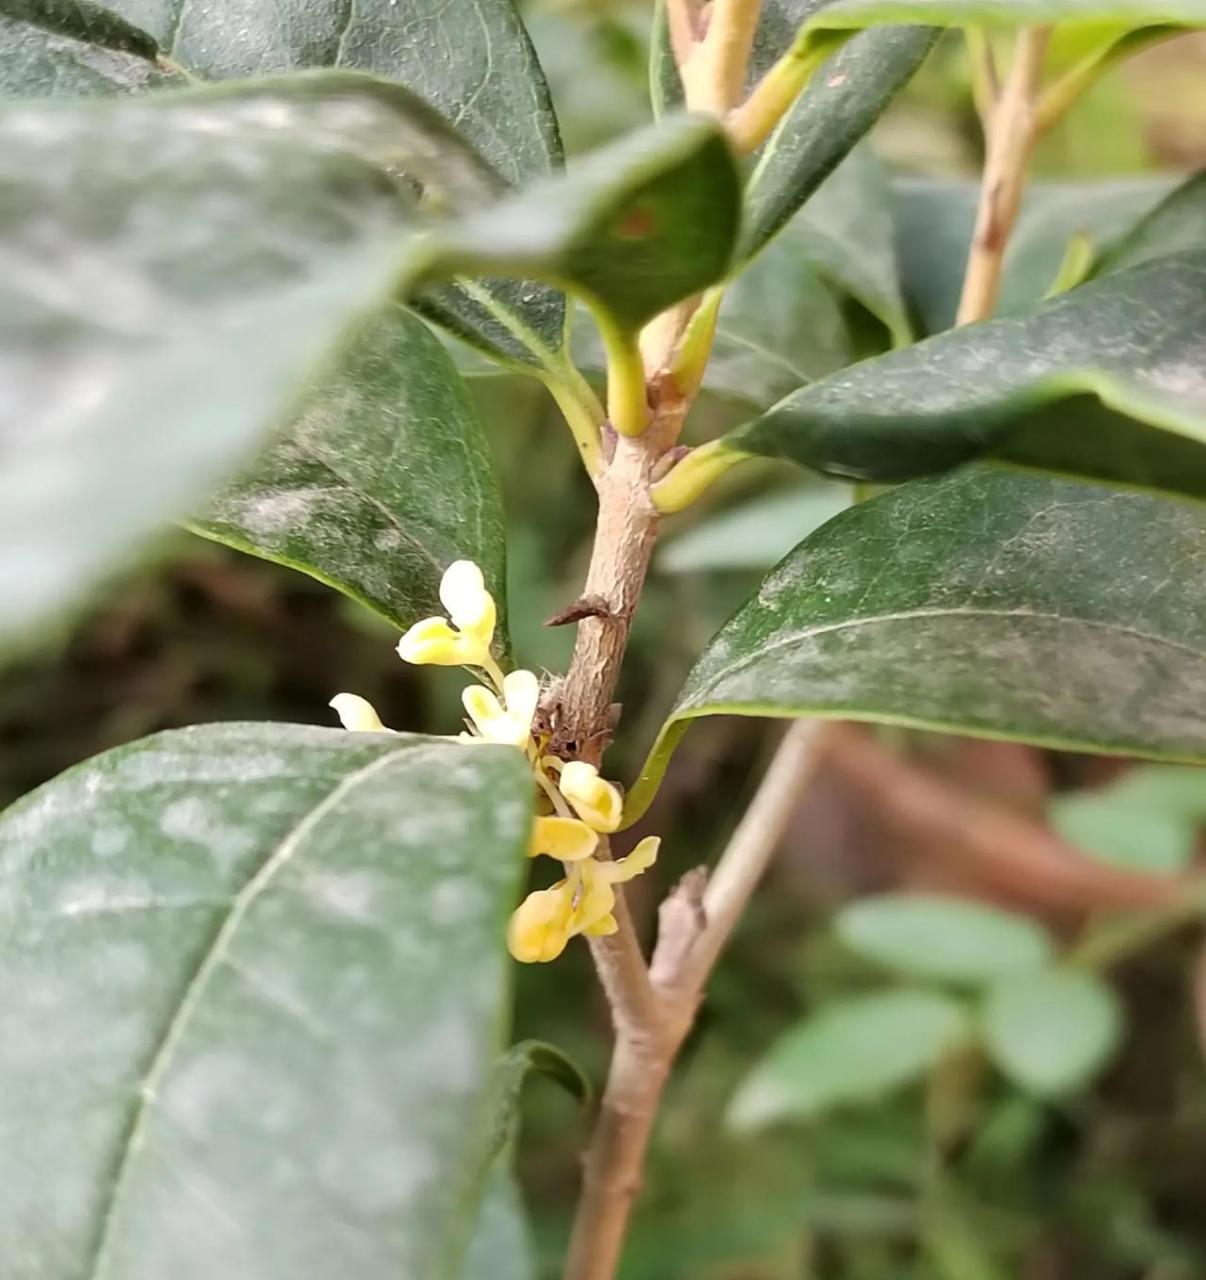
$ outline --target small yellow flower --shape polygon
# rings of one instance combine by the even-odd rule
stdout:
[[[615,898],[614,884],[628,880],[648,869],[656,859],[660,842],[659,837],[648,837],[639,843],[627,857],[616,862],[600,861],[588,857],[573,864],[567,877],[548,889],[532,892],[512,915],[508,930],[508,946],[515,959],[525,963],[550,961],[560,955],[570,938],[576,935],[605,936],[615,932],[618,926],[614,916]]]
[[[581,761],[570,761],[563,766],[559,780],[559,789],[581,819],[597,831],[605,833],[614,832],[619,826],[622,810],[622,799],[616,787],[600,778],[596,767]]]
[[[508,925],[507,938],[508,948],[515,959],[523,963],[541,963],[556,959],[564,949],[569,939],[570,895],[566,892],[567,880],[552,888],[531,893],[513,914]]]
[[[565,862],[577,862],[592,855],[598,844],[598,834],[591,828],[579,820],[555,816],[544,816],[535,818],[529,846],[529,857],[535,857],[543,854]]]
[[[478,734],[487,741],[508,744],[526,750],[530,739],[532,723],[539,699],[539,680],[533,672],[518,670],[505,675],[502,684],[503,702],[489,689],[480,685],[472,685],[462,692],[463,705]]]
[[[453,623],[442,617],[427,618],[413,625],[398,642],[397,651],[402,660],[416,664],[453,665],[482,667],[494,674],[497,670],[490,652],[496,621],[495,601],[485,586],[481,570],[470,561],[456,561],[448,567],[441,580],[439,595]]]
[[[375,709],[365,698],[349,693],[340,693],[330,700],[329,704],[335,711],[342,725],[346,730],[361,732],[392,732],[381,721]]]

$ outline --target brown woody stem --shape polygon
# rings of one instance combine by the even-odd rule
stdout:
[[[1000,96],[990,106],[985,124],[986,154],[976,221],[956,323],[970,323],[987,318],[994,311],[999,294],[1005,251],[1015,224],[1027,178],[1029,162],[1039,133],[1037,106],[1043,63],[1050,36],[1049,26],[1024,29],[1018,36],[1014,58]]]

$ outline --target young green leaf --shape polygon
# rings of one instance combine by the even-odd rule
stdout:
[[[1170,180],[1161,176],[1121,179],[1029,184],[1005,257],[998,316],[1021,315],[1031,312],[1046,296],[1073,236],[1086,234],[1095,253],[1128,232],[1163,199],[1170,189]],[[925,334],[934,334],[953,327],[973,230],[979,185],[966,179],[898,178],[893,185],[891,203],[896,223],[896,246],[905,295]],[[1161,253],[1195,245],[1174,243],[1160,249]]]
[[[822,1008],[782,1036],[742,1083],[731,1104],[729,1122],[739,1130],[759,1129],[779,1120],[808,1118],[834,1108],[870,1102],[922,1075],[969,1035],[970,1023],[963,1005],[948,997],[923,990],[901,990],[849,998]]]
[[[1116,1048],[1123,1032],[1123,1015],[1111,987],[1092,974],[1066,970],[1050,969],[1002,981],[989,991],[983,1014],[985,1045],[996,1064],[1023,1089],[1043,1097],[1064,1094],[1085,1086],[1104,1066]]]
[[[706,647],[690,674],[625,810],[627,821],[641,813],[688,721],[702,715],[825,716],[903,724],[1079,750],[1206,762],[1206,622],[1191,602],[1206,592],[1206,513],[1196,505],[1004,470],[977,468],[907,485],[844,512],[804,540]]]
[[[1027,917],[984,904],[955,898],[916,893],[888,895],[859,899],[838,912],[834,924],[837,935],[847,947],[869,960],[914,977],[979,985],[1009,975],[1043,967],[1054,953],[1046,930]]]
[[[403,629],[421,617],[441,610],[437,592],[442,571],[455,559],[470,559],[480,566],[500,608],[505,598],[502,500],[484,432],[469,391],[440,342],[422,322],[394,303],[363,321],[284,430],[254,464],[218,495],[192,527],[206,536],[298,569],[334,586]]]
[[[454,1271],[466,1240],[484,1156],[486,1106],[505,1019],[504,924],[518,884],[531,814],[531,783],[519,753],[406,735],[366,735],[278,724],[233,724],[172,731],[99,756],[39,789],[0,817],[0,878],[4,884],[0,976],[6,1023],[0,1159],[0,1251],[27,1274],[143,1280],[170,1275],[419,1277]]]
[[[941,334],[915,346],[875,358],[799,390],[758,419],[730,434],[721,448],[791,460],[829,474],[881,481],[898,481],[952,467],[984,454],[1033,468],[1206,497],[1206,381],[1199,356],[1206,338],[1206,249],[1165,256],[1093,282],[1055,298],[1024,319],[990,321]]]

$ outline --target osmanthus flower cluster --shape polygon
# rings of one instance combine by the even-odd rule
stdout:
[[[508,945],[512,955],[521,962],[548,962],[561,954],[571,937],[608,935],[616,930],[614,885],[639,875],[656,861],[659,837],[644,838],[627,857],[616,861],[596,857],[602,838],[618,829],[623,803],[615,786],[601,778],[593,765],[580,761],[565,762],[543,753],[547,741],[532,730],[539,699],[539,677],[523,669],[504,674],[490,652],[496,624],[496,607],[479,568],[470,561],[456,561],[444,573],[438,594],[449,616],[420,620],[404,634],[397,647],[400,658],[411,663],[467,667],[482,673],[486,683],[470,685],[462,694],[468,732],[458,735],[463,741],[503,744],[522,750],[530,763],[536,788],[536,811],[528,851],[529,857],[548,856],[562,861],[566,875],[551,887],[531,892],[512,915],[508,930]],[[387,731],[370,703],[354,694],[341,693],[330,702],[345,728],[356,731]]]

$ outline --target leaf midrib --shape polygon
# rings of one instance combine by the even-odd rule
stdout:
[[[146,1118],[157,1089],[171,1067],[175,1053],[205,995],[208,984],[222,962],[227,948],[252,906],[317,825],[359,784],[405,755],[414,758],[430,750],[422,747],[404,747],[390,751],[344,777],[292,828],[230,902],[229,910],[196,968],[166,1028],[150,1064],[139,1083],[135,1108],[115,1164],[107,1202],[103,1211],[92,1256],[88,1280],[101,1280],[108,1261],[113,1226],[120,1212],[131,1169],[144,1133]]]
[[[875,626],[896,621],[907,622],[926,618],[958,617],[1031,619],[1103,630],[1127,636],[1184,653],[1198,659],[1206,659],[1206,653],[1189,645],[1133,627],[1101,620],[1028,609],[999,609],[959,607],[919,609],[892,613],[876,614],[803,629],[762,645],[754,652],[743,656],[710,676],[699,692],[693,692],[690,701],[683,701],[675,710],[674,719],[700,701],[700,695],[714,689],[720,683],[778,650],[818,636],[864,626]]]

